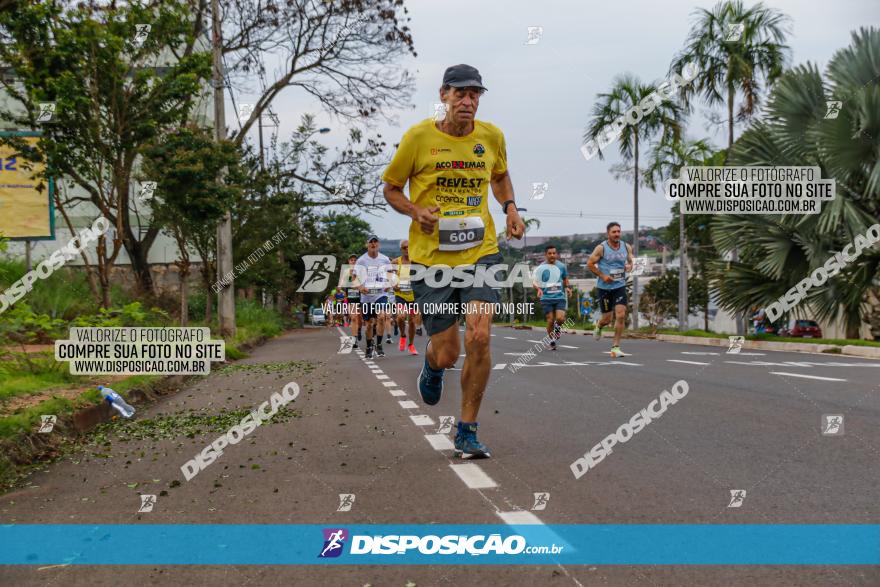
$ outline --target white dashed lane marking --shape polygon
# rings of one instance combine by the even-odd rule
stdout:
[[[496,512],[499,517],[508,525],[543,525],[543,522],[535,515],[529,511],[519,510],[520,511],[500,512]]]
[[[451,469],[455,472],[468,488],[475,489],[484,489],[497,487],[497,483],[493,480],[476,464],[450,464]]]
[[[413,422],[415,424],[419,426],[430,426],[434,425],[434,422],[429,415],[414,415],[409,417]]]
[[[383,381],[382,384],[386,387],[399,387],[397,386],[399,385],[392,381]]]
[[[668,362],[682,363],[685,364],[698,365],[703,366],[708,365],[711,363],[699,362],[695,361],[679,360],[667,359]]]
[[[389,379],[389,376],[387,375],[381,374],[377,374],[376,377],[379,380],[384,380]]]
[[[439,451],[448,450],[454,450],[454,446],[446,434],[431,434],[429,435],[425,435],[426,440],[431,444],[432,448]]]
[[[405,400],[403,401],[399,401],[399,406],[400,404],[401,408],[408,409],[417,409],[418,405],[413,401],[409,400]]]
[[[389,389],[390,394],[393,396],[405,396],[406,394],[403,390],[399,389]]]

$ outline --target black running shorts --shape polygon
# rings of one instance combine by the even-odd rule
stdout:
[[[608,313],[612,311],[616,305],[620,305],[627,306],[627,299],[626,286],[622,286],[615,289],[598,289],[598,299],[601,313]]]
[[[412,280],[412,285],[416,302],[416,307],[421,315],[425,327],[429,336],[439,333],[456,324],[463,313],[461,308],[471,301],[481,301],[497,304],[500,300],[499,293],[486,283],[464,287],[456,287],[452,285],[441,287],[432,287],[425,283],[424,279]],[[503,262],[503,257],[498,253],[482,256],[467,272],[474,275],[475,265],[495,265]],[[438,306],[444,306],[444,311],[437,311]]]

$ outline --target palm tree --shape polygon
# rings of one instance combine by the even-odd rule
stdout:
[[[687,38],[685,49],[673,60],[672,69],[679,69],[689,62],[695,62],[700,73],[692,83],[685,87],[684,98],[700,96],[710,105],[726,104],[728,129],[728,153],[734,144],[734,107],[737,94],[743,95],[738,115],[740,121],[748,120],[758,111],[763,83],[770,85],[779,78],[788,59],[789,47],[784,44],[789,18],[781,12],[758,3],[748,8],[739,0],[723,0],[711,10],[699,8],[695,13],[697,18]],[[743,334],[742,316],[737,314],[737,334]],[[737,242],[732,249],[734,264],[738,259]],[[739,37],[734,40],[729,34],[739,32]]]
[[[876,81],[880,75],[880,29],[863,29],[853,35],[852,45],[835,53],[828,66],[825,81],[813,64],[801,65],[788,72],[776,83],[767,106],[768,117],[745,132],[736,144],[729,160],[736,165],[819,166],[823,177],[836,179],[836,200],[823,203],[821,213],[813,215],[779,215],[717,216],[712,226],[712,237],[719,250],[729,249],[735,241],[742,243],[742,261],[725,270],[723,263],[714,263],[714,274],[722,307],[740,308],[771,303],[878,220],[880,214],[880,110]],[[844,318],[847,338],[857,338],[868,291],[878,291],[874,282],[880,268],[880,255],[874,248],[866,250],[846,269],[820,287],[811,289],[806,300],[794,312],[804,316],[810,307],[820,319]],[[837,118],[825,118],[829,100],[840,100],[842,104]]]
[[[663,101],[650,113],[644,115],[638,123],[624,125],[618,138],[618,150],[625,163],[632,164],[634,215],[633,255],[638,256],[639,226],[639,212],[638,191],[640,178],[639,171],[640,141],[649,141],[659,130],[675,128],[679,108],[672,103]],[[639,103],[656,91],[652,85],[644,84],[634,75],[626,74],[615,79],[609,92],[598,94],[591,118],[584,135],[584,141],[595,141],[609,129],[617,119],[624,117],[626,112],[634,107],[638,109]],[[638,329],[638,279],[633,277],[633,328]],[[600,147],[597,152],[600,159],[605,158]]]
[[[661,184],[667,179],[680,177],[680,171],[682,167],[689,166],[704,165],[706,160],[712,156],[713,149],[706,139],[696,140],[680,140],[676,131],[665,136],[654,148],[644,173],[645,184],[656,191],[657,184]],[[678,314],[679,330],[684,331],[688,330],[687,319],[688,314],[687,253],[687,241],[684,216],[681,212],[679,204],[679,240],[680,244],[679,295]]]

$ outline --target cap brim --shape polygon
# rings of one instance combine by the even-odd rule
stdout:
[[[481,84],[478,80],[468,80],[459,82],[454,82],[447,84],[453,87],[457,88],[470,87],[476,87],[481,89],[484,91],[488,91],[486,87]]]

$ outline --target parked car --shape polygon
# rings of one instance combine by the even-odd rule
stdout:
[[[322,325],[326,325],[326,317],[324,313],[322,308],[313,308],[310,317],[310,323],[315,326]]]
[[[817,338],[822,338],[822,332],[817,322],[813,320],[802,320],[793,320],[788,326],[784,327],[779,330],[779,335],[786,337]]]

